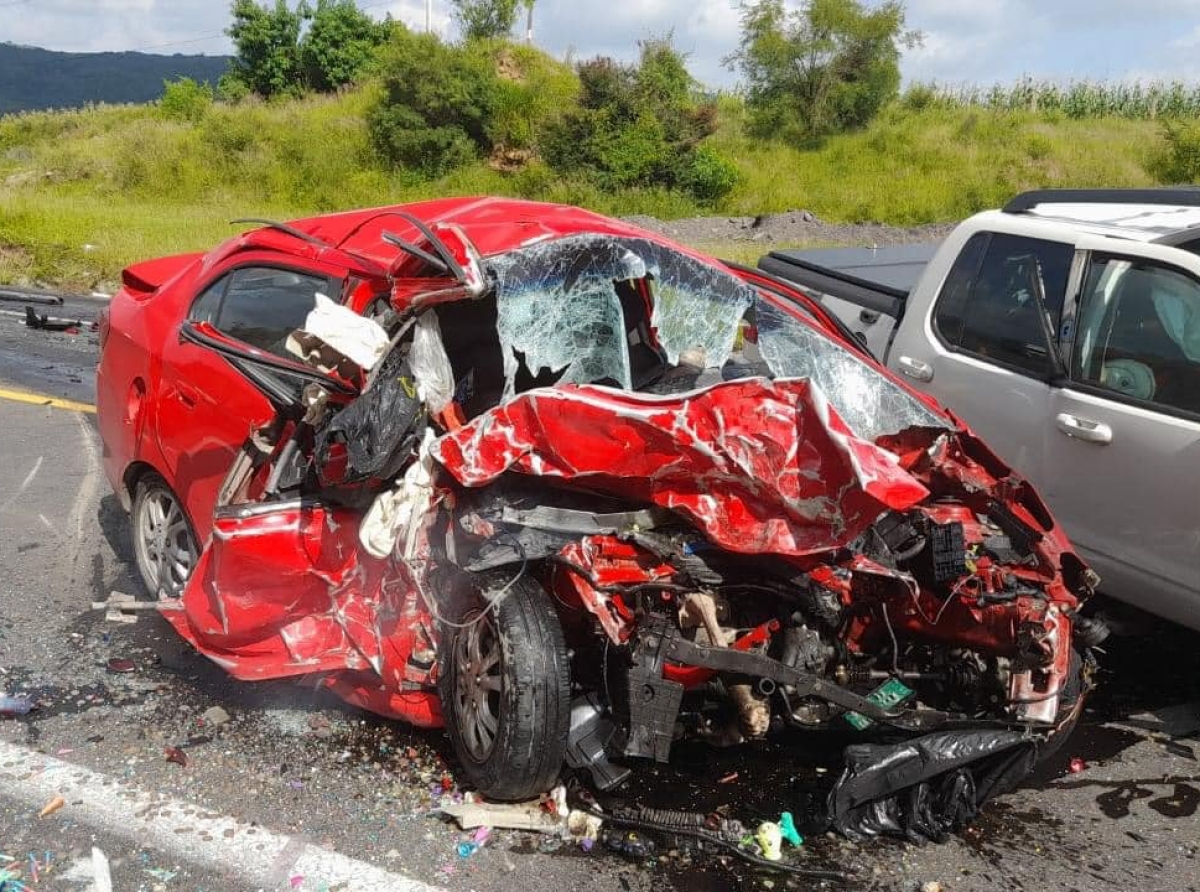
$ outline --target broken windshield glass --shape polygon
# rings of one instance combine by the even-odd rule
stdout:
[[[808,378],[820,388],[855,435],[873,442],[882,435],[897,433],[912,426],[947,427],[947,422],[898,385],[852,353],[768,300],[759,299],[756,310],[759,348],[774,376]]]
[[[504,355],[506,397],[513,395],[521,358],[533,377],[550,371],[559,383],[582,384],[610,381],[627,390],[632,387],[627,335],[641,320],[627,318],[615,284],[642,279],[649,283],[653,306],[652,324],[660,347],[669,365],[678,363],[680,355],[702,356],[704,366],[721,368],[732,352],[740,320],[755,299],[753,290],[727,272],[649,240],[588,234],[541,243],[487,261],[495,278],[498,313],[498,331]]]

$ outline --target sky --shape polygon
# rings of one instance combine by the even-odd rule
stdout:
[[[1058,81],[1155,79],[1200,81],[1200,0],[906,0],[907,25],[924,33],[923,44],[905,54],[901,64],[905,82],[932,81],[948,85],[1009,83],[1027,76]],[[603,54],[628,60],[637,54],[637,40],[672,34],[677,47],[689,55],[690,70],[702,82],[713,87],[734,87],[737,78],[721,62],[736,47],[739,34],[739,0],[536,0],[534,20],[535,43],[556,56],[580,59]],[[222,32],[229,22],[228,0],[0,0],[0,41],[68,51],[138,50],[159,53],[229,53],[232,47]],[[414,27],[425,27],[425,0],[359,0],[359,6],[373,16],[391,15]],[[448,0],[432,0],[432,27],[447,38],[455,34]]]

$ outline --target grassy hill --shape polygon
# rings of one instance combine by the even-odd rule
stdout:
[[[228,57],[196,55],[159,55],[134,52],[66,53],[0,42],[0,114],[28,110],[79,107],[89,103],[114,103],[147,102],[162,94],[163,81],[186,77],[215,84],[228,65]]]
[[[284,218],[446,194],[499,193],[581,204],[609,213],[682,217],[703,213],[754,214],[804,208],[829,221],[878,221],[905,225],[953,220],[998,203],[1022,189],[1045,186],[1140,186],[1154,182],[1146,167],[1163,143],[1159,124],[1118,118],[1068,119],[1057,113],[962,107],[911,108],[896,103],[865,131],[836,137],[811,150],[752,141],[743,134],[741,102],[723,99],[714,146],[737,162],[742,180],[717,207],[701,207],[681,195],[657,190],[602,192],[589,185],[559,179],[537,162],[515,173],[500,173],[481,161],[434,181],[384,170],[372,153],[363,116],[375,94],[366,86],[341,95],[267,103],[215,104],[195,120],[178,120],[156,105],[112,105],[61,112],[25,113],[0,117],[0,282],[49,282],[77,287],[111,287],[123,265],[148,256],[207,247],[238,230],[226,222],[245,215]]]

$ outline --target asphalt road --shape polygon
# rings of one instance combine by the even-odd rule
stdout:
[[[40,707],[26,717],[0,718],[0,848],[29,890],[93,889],[93,846],[106,854],[116,890],[412,890],[591,889],[595,890],[817,888],[911,892],[933,882],[945,890],[1194,890],[1200,888],[1200,762],[1200,636],[1152,622],[1134,622],[1133,634],[1109,645],[1103,681],[1079,730],[1060,755],[1021,789],[990,804],[973,827],[944,845],[918,847],[886,841],[860,845],[819,835],[791,857],[797,865],[848,870],[855,875],[844,887],[799,882],[673,849],[641,863],[520,833],[499,832],[465,861],[454,850],[467,836],[436,818],[434,802],[455,773],[444,737],[377,720],[296,684],[234,682],[183,646],[156,613],[142,613],[135,624],[112,623],[89,605],[116,591],[142,596],[132,568],[126,521],[100,470],[94,415],[13,398],[16,390],[90,404],[96,337],[85,324],[76,335],[27,330],[20,305],[1,303],[0,336],[0,692],[33,694]],[[789,738],[731,752],[683,746],[669,768],[642,768],[622,796],[648,804],[711,810],[723,805],[747,823],[805,810],[805,798],[837,769],[836,748],[820,740]],[[53,313],[94,315],[99,304],[81,300]],[[66,804],[43,819],[37,813],[58,795]],[[215,724],[203,714],[216,705],[231,718]],[[112,660],[130,660],[132,672],[110,672]],[[1066,771],[1071,758],[1084,760],[1083,772]]]

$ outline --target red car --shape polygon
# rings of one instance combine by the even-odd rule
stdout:
[[[423,726],[446,725],[468,781],[489,796],[516,800],[546,791],[565,765],[588,769],[602,788],[627,775],[611,758],[666,758],[680,733],[726,742],[761,737],[777,726],[856,729],[868,740],[881,729],[945,756],[966,733],[980,758],[1033,750],[1074,723],[1086,684],[1080,652],[1098,633],[1077,614],[1093,580],[1034,491],[947,412],[924,400],[872,360],[817,302],[763,273],[719,262],[631,225],[575,208],[490,198],[452,199],[266,224],[209,252],[132,265],[102,324],[97,393],[106,473],[130,512],[139,570],[167,620],[198,649],[242,680],[312,675],[354,704]],[[845,777],[834,809],[840,828],[864,832],[862,796]]]

